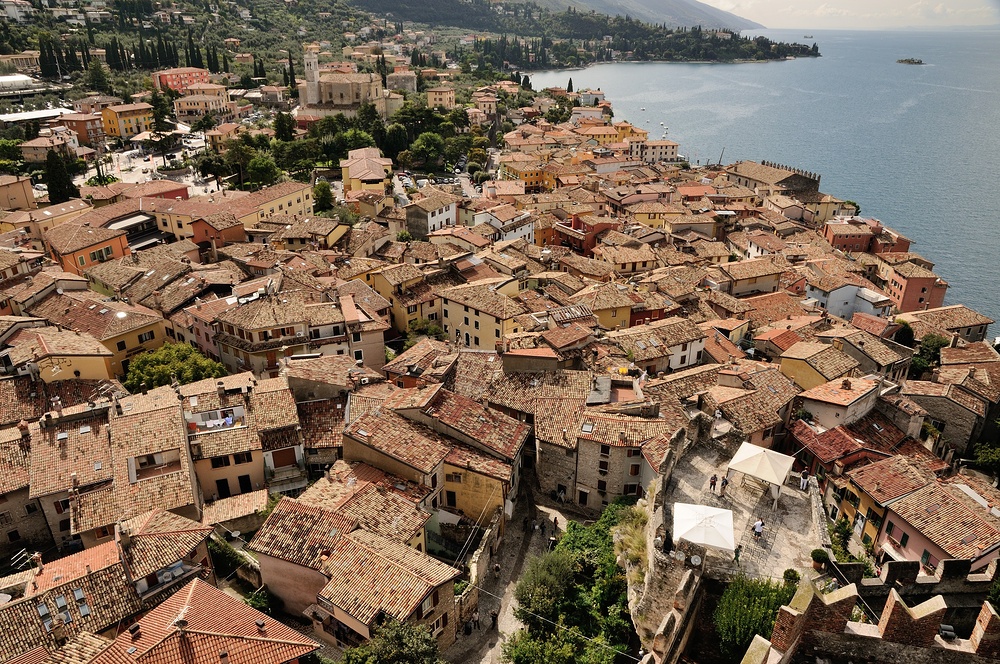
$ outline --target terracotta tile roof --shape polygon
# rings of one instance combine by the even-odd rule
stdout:
[[[900,393],[905,396],[913,398],[928,397],[945,398],[981,417],[986,417],[987,406],[986,402],[959,385],[908,380],[904,384]]]
[[[160,314],[144,307],[126,304],[116,301],[105,301],[96,294],[88,291],[68,291],[63,294],[52,293],[30,309],[32,315],[40,316],[61,327],[88,333],[97,339],[103,341],[161,322],[163,318]]]
[[[850,378],[850,389],[845,389],[842,380],[834,380],[802,392],[799,396],[804,399],[809,399],[839,405],[848,405],[868,394],[878,386],[876,381],[860,378]]]
[[[405,544],[423,532],[424,525],[432,514],[421,509],[409,499],[390,489],[370,481],[362,480],[349,472],[335,473],[331,472],[311,485],[298,499],[301,503],[337,512],[357,522],[358,526],[392,540]]]
[[[956,332],[968,327],[988,326],[995,321],[961,304],[957,304],[931,309],[900,314],[897,318],[908,322],[917,321],[936,328]]]
[[[39,497],[59,492],[69,491],[73,485],[73,474],[81,488],[92,486],[110,480],[114,477],[112,447],[106,410],[89,417],[83,417],[62,423],[53,419],[53,425],[42,429],[37,422],[30,425],[31,443],[31,497]],[[68,414],[87,410],[86,406],[64,409],[64,413]]]
[[[783,321],[793,318],[801,317],[809,313],[802,305],[800,300],[780,290],[775,292],[742,299],[742,302],[750,307],[747,317],[751,320],[753,326],[757,328],[767,325],[784,325]],[[818,311],[814,315],[816,322],[821,319]]]
[[[841,426],[822,432],[818,432],[812,428],[804,420],[796,420],[791,424],[790,429],[792,435],[823,463],[829,464],[851,453],[861,450],[863,446]]]
[[[266,508],[269,496],[268,489],[262,489],[217,500],[204,504],[201,523],[205,525],[215,525],[262,511]]]
[[[446,464],[457,468],[466,469],[501,481],[509,485],[512,481],[514,474],[514,469],[511,464],[467,445],[455,444],[449,451],[445,459]]]
[[[604,413],[591,408],[584,410],[577,425],[569,432],[578,439],[611,446],[640,446],[652,439],[662,435],[671,436],[677,431],[676,423],[667,418],[647,418],[615,413]]]
[[[437,359],[452,354],[452,349],[449,343],[429,338],[424,338],[408,349],[404,351],[391,361],[383,366],[383,371],[390,374],[419,376],[432,368]]]
[[[476,446],[483,446],[491,453],[503,459],[512,460],[516,457],[529,434],[531,427],[524,423],[466,397],[440,388],[421,412],[423,416],[439,422],[462,439]],[[405,417],[409,415],[403,410],[396,410]]]
[[[903,519],[953,558],[973,559],[1000,543],[1000,520],[975,502],[955,485],[933,482],[891,504],[890,511]]]
[[[445,377],[446,387],[456,393],[477,401],[482,401],[484,395],[492,382],[497,376],[502,375],[502,363],[497,353],[493,351],[460,349],[455,355],[454,367]]]
[[[298,425],[298,419],[295,401],[288,386],[287,378],[283,377],[260,379],[254,388],[250,397],[250,404],[252,408],[252,426],[259,432],[264,432],[275,429]]]
[[[663,399],[672,398],[681,401],[699,393],[704,392],[717,384],[718,374],[723,365],[719,364],[706,364],[675,372],[660,378],[651,379],[643,385],[643,393],[655,398],[659,397]]]
[[[108,427],[111,440],[113,478],[112,485],[79,495],[72,511],[72,531],[81,532],[133,517],[153,509],[170,510],[191,505],[197,502],[189,457],[186,452],[187,440],[181,404],[170,387],[160,387],[146,394],[129,396],[121,400],[122,414],[117,416],[113,407]],[[132,481],[129,472],[130,460],[142,456],[174,451],[179,452],[179,461],[167,463],[157,474]],[[155,431],[157,436],[150,436],[149,431]]]
[[[942,366],[957,364],[968,364],[1000,362],[1000,354],[989,344],[985,342],[975,342],[963,346],[942,348],[940,352],[940,361]]]
[[[194,549],[208,538],[213,528],[161,509],[155,509],[146,513],[120,522],[120,528],[131,535],[128,546],[124,548],[123,562],[129,569],[133,578],[144,577],[189,556]]]
[[[290,360],[282,371],[284,377],[290,381],[300,380],[347,387],[354,387],[362,379],[367,379],[368,383],[379,382],[386,380],[383,375],[365,366],[358,366],[358,362],[348,355],[326,355],[318,358],[299,360]]]
[[[546,331],[542,333],[542,337],[549,345],[558,350],[579,344],[591,338],[594,334],[593,330],[589,328],[574,322],[564,327],[557,327]]]
[[[22,443],[20,432],[16,429],[0,430],[0,495],[9,494],[18,490],[28,488],[30,476],[29,470],[30,464],[29,460],[28,447]]]
[[[807,342],[798,342],[780,355],[783,360],[787,359],[794,360],[803,360],[823,377],[832,381],[848,374],[859,366],[859,362],[828,344]]]
[[[509,278],[505,277],[500,279],[488,279],[444,289],[438,291],[438,295],[446,300],[467,306],[502,320],[507,320],[519,315],[527,313],[527,309],[518,301],[499,292],[494,289],[507,282]]]
[[[87,632],[80,632],[65,645],[53,653],[51,657],[46,660],[46,664],[88,664],[112,645],[111,639]]]
[[[634,303],[628,295],[629,287],[623,284],[610,282],[593,284],[568,297],[571,303],[588,306],[591,311],[601,311],[611,309],[627,307],[631,309]]]
[[[732,263],[723,263],[715,266],[729,278],[735,281],[779,275],[783,270],[770,258],[762,258],[740,261]]]
[[[125,235],[126,231],[109,229],[98,226],[84,225],[76,219],[53,227],[44,233],[45,241],[59,254],[66,255]]]
[[[345,429],[344,434],[376,450],[425,474],[433,472],[447,456],[452,446],[450,441],[425,426],[420,425],[392,412],[383,410],[366,414],[352,421]]]
[[[858,312],[853,315],[850,323],[857,328],[868,332],[878,337],[885,338],[889,338],[899,326],[891,320],[886,319],[869,314]]]
[[[322,600],[341,609],[365,625],[371,625],[380,613],[403,621],[409,617],[430,593],[459,576],[459,571],[409,547],[364,530],[359,530],[342,537],[335,543],[335,549],[322,570],[331,579],[318,595]]]
[[[783,352],[787,351],[803,340],[795,331],[786,329],[777,328],[757,335],[753,338],[757,340],[770,342]]]
[[[251,551],[317,570],[321,569],[325,558],[331,555],[338,540],[357,527],[357,522],[345,515],[320,507],[283,497],[247,546]]]
[[[591,373],[587,371],[559,371],[528,374],[520,373],[505,374],[497,373],[482,397],[488,404],[506,408],[519,413],[545,415],[539,402],[544,399],[559,399],[578,400],[582,407],[591,390]],[[536,429],[538,426],[538,417],[536,417]]]
[[[631,352],[636,363],[668,356],[672,347],[704,339],[707,335],[688,319],[673,317],[607,333],[607,340],[627,352]]]
[[[46,357],[85,356],[112,357],[113,353],[91,335],[61,330],[55,327],[46,326],[19,330],[5,341],[11,348],[8,355],[13,366],[17,366]]]
[[[319,644],[289,627],[201,580],[195,579],[139,620],[140,629],[135,636],[126,631],[120,634],[111,647],[91,664],[123,664],[129,662],[140,664],[188,664],[192,662],[218,661],[220,652],[228,653],[230,661],[251,664],[275,664],[296,661],[318,648]],[[186,622],[182,629],[175,623],[181,614]],[[257,621],[263,621],[264,628],[257,627]]]
[[[41,646],[54,650],[57,646],[54,636],[45,627],[36,607],[44,603],[51,616],[57,615],[57,598],[61,597],[72,620],[66,624],[67,637],[72,637],[81,632],[101,632],[141,610],[143,605],[131,584],[127,582],[115,542],[110,541],[78,553],[46,563],[42,570],[23,572],[17,577],[3,580],[0,585],[23,585],[24,596],[0,607],[0,656],[4,661]],[[90,612],[87,616],[82,615],[72,592],[77,589],[81,590]]]
[[[50,661],[49,651],[44,647],[40,646],[6,661],[6,664],[48,664]]]
[[[905,457],[896,456],[880,460],[846,472],[846,476],[852,480],[854,484],[864,491],[881,506],[923,487],[934,480],[934,473],[926,468],[912,462]]]
[[[326,449],[342,447],[342,435],[345,419],[347,403],[347,399],[332,399],[327,400],[303,402],[297,405],[302,437],[305,447],[309,449]]]

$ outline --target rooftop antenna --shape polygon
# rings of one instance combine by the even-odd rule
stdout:
[[[722,159],[724,154],[725,148],[723,146],[718,163],[721,167],[722,163]]]

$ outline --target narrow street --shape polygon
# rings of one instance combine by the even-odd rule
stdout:
[[[558,518],[559,532],[563,532],[568,516],[545,500],[540,505],[538,495],[531,488],[536,483],[533,470],[526,470],[522,479],[522,488],[500,550],[501,571],[499,580],[489,573],[481,586],[479,608],[481,628],[467,635],[461,625],[457,642],[441,655],[445,660],[457,664],[498,664],[501,660],[502,643],[522,625],[514,616],[514,589],[528,560],[545,552],[553,534],[553,518]],[[490,613],[495,609],[499,613],[497,630],[491,628]]]

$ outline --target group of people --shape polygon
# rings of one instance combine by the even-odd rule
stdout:
[[[716,493],[716,487],[719,486],[719,490],[718,495],[721,497],[725,496],[726,490],[730,482],[727,476],[723,476],[720,485],[717,474],[713,473],[709,481],[709,486],[712,493]]]

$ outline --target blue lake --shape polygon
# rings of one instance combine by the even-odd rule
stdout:
[[[532,73],[532,87],[565,86],[572,76],[574,88],[601,88],[614,105],[615,115],[649,130],[651,140],[667,134],[694,163],[729,163],[742,159],[774,161],[822,174],[821,191],[860,203],[863,215],[875,216],[914,240],[913,250],[936,263],[936,272],[951,284],[946,303],[962,302],[1000,321],[1000,300],[994,295],[1000,273],[996,224],[1000,210],[1000,31],[941,32],[787,31],[761,31],[772,39],[819,44],[823,57],[780,62],[733,64],[611,63],[573,71]],[[898,65],[897,58],[921,58],[926,65]]]

